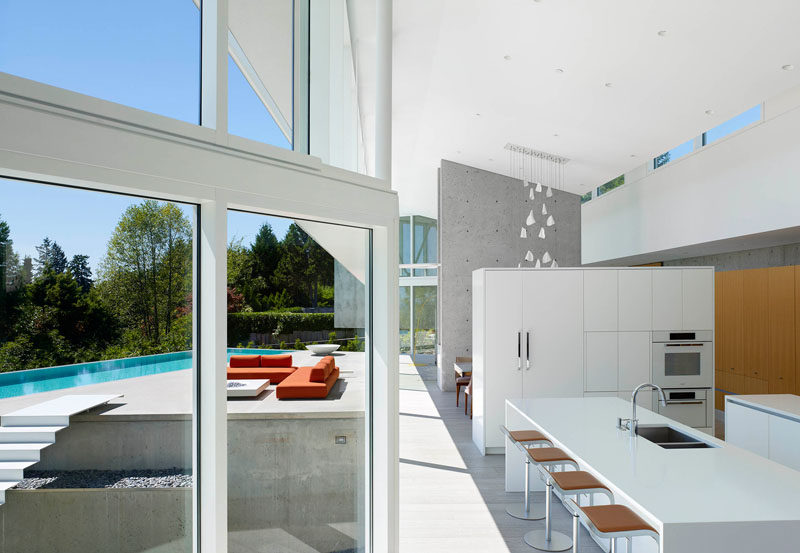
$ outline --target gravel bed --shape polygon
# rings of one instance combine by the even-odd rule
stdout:
[[[192,486],[192,476],[182,469],[174,468],[161,470],[129,470],[121,471],[99,470],[47,471],[26,470],[24,478],[14,489],[54,489],[77,488],[179,488]]]

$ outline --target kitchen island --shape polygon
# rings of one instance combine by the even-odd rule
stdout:
[[[767,394],[762,395],[726,395],[725,400],[725,429],[727,442],[773,460],[796,470],[800,470],[800,396],[789,394]]]
[[[613,491],[616,502],[629,505],[661,532],[664,553],[702,552],[707,553],[751,553],[755,551],[788,552],[798,550],[796,537],[800,532],[800,473],[642,408],[637,413],[640,425],[666,425],[706,443],[708,447],[692,449],[666,449],[640,436],[632,438],[627,431],[616,429],[617,417],[630,418],[630,403],[617,398],[551,398],[506,400],[506,422],[509,429],[535,428],[545,433],[580,464],[582,469],[593,473]],[[635,538],[633,550],[638,553],[659,551],[651,538]],[[522,474],[522,459],[507,447],[507,469]]]

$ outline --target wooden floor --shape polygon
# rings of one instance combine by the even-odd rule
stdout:
[[[504,455],[481,456],[471,441],[471,420],[463,414],[463,404],[456,408],[454,392],[440,392],[435,381],[423,380],[419,374],[431,374],[408,364],[401,364],[400,387],[400,552],[404,553],[535,552],[521,539],[527,531],[544,527],[543,521],[524,521],[513,518],[504,512],[508,504],[522,502],[522,493],[504,493]],[[559,501],[553,501],[553,529],[571,535],[571,518]],[[602,551],[583,530],[580,550],[587,553]],[[544,502],[544,493],[533,494],[535,502]]]

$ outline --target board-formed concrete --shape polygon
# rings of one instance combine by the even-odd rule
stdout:
[[[439,350],[437,364],[439,368],[438,384],[444,390],[455,390],[453,367],[456,356],[471,356],[471,292],[472,270],[484,267],[532,267],[536,263],[524,260],[527,250],[540,259],[546,251],[563,267],[580,265],[580,233],[581,225],[580,196],[554,189],[552,198],[546,198],[544,189],[531,200],[529,196],[530,189],[520,180],[442,159],[439,188],[439,268],[437,305],[439,326],[438,330]],[[545,227],[545,240],[537,236],[548,216],[542,216],[542,204],[547,205],[547,212],[555,218],[555,226]],[[526,225],[526,219],[532,209],[536,223],[530,226]],[[524,226],[527,233],[526,239],[519,237]]]
[[[800,244],[788,244],[790,245],[777,246],[717,254],[674,260],[664,262],[664,266],[714,266],[716,271],[723,271],[800,265]]]

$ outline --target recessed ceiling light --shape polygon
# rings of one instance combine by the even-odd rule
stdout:
[[[479,117],[482,115],[480,113],[476,113],[475,116]]]
[[[560,68],[556,68],[554,71],[557,73],[562,74],[564,73],[564,69]]]
[[[707,109],[706,111],[705,109],[705,114],[708,115],[713,115],[714,113],[715,112],[711,109]]]
[[[555,133],[554,132],[553,137],[559,137],[559,135]]]
[[[790,71],[794,69],[794,66],[791,64],[787,64],[782,66],[782,69],[786,71]]]
[[[457,154],[461,154],[461,150],[457,150],[456,154],[457,152]]]
[[[505,55],[504,58],[504,60],[508,61],[511,60],[511,56],[509,55]]]
[[[634,158],[637,156],[634,154],[630,154],[631,159],[632,158]]]
[[[493,162],[493,158],[491,158],[487,159],[491,162]]]
[[[607,88],[611,88],[613,85],[613,83],[609,82],[607,82],[603,85]]]
[[[667,32],[666,30],[661,30],[657,32],[658,37],[659,36],[662,37],[666,36]]]

